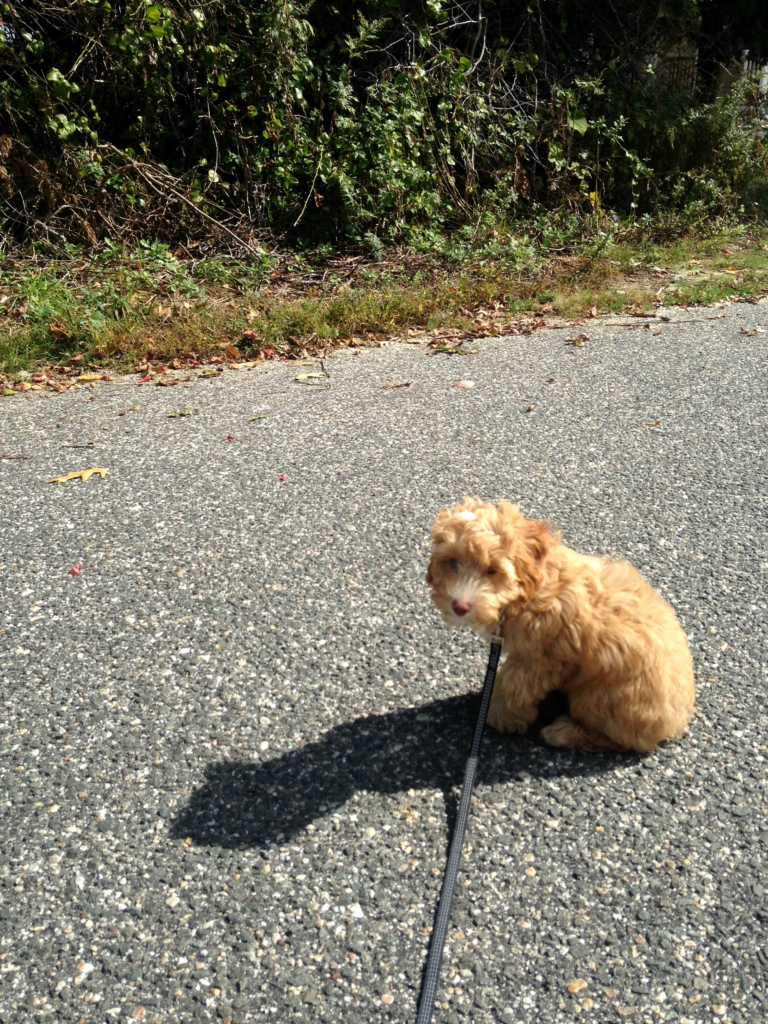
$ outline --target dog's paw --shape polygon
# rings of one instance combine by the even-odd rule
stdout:
[[[577,737],[577,732],[574,721],[568,716],[561,716],[552,723],[541,730],[540,735],[543,740],[548,744],[555,747],[572,747]]]
[[[597,753],[609,751],[623,751],[629,748],[616,742],[604,734],[587,729],[567,715],[563,715],[558,718],[550,725],[541,730],[540,734],[546,743],[554,747],[569,748],[580,753]]]
[[[497,731],[504,733],[522,733],[526,732],[531,722],[517,719],[507,713],[495,713],[491,710],[488,716],[488,724]]]

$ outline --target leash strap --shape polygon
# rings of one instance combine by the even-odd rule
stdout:
[[[462,792],[453,835],[451,841],[442,887],[436,913],[425,970],[422,981],[416,1024],[431,1024],[433,1015],[444,946],[450,921],[451,911],[471,805],[471,799],[476,777],[481,743],[501,652],[502,637],[497,633],[491,637],[491,649],[482,692],[480,708],[469,757],[466,765]]]

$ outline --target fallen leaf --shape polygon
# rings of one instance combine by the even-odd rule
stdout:
[[[412,382],[410,381],[396,382],[398,381],[390,381],[383,384],[381,388],[388,389],[407,387],[410,386]]]
[[[242,337],[247,340],[252,341],[258,340],[258,336],[256,332],[251,329],[248,329],[242,332]],[[256,311],[252,310],[249,310],[249,315],[252,318],[256,316]]]
[[[567,337],[565,344],[570,346],[579,347],[589,340],[589,336],[584,333]]]
[[[462,356],[467,355],[467,352],[458,347],[462,343],[459,341],[456,346],[445,342],[435,343],[430,343],[430,349],[434,352],[441,352],[447,354],[454,354]]]
[[[93,467],[79,471],[74,472],[58,477],[49,479],[47,482],[60,484],[75,479],[80,479],[85,483],[92,475],[97,474],[104,478],[109,469],[104,468]]]
[[[451,387],[458,389],[467,389],[475,387],[475,382],[468,380],[461,380],[454,383]]]
[[[756,326],[753,330],[750,330],[744,326],[740,326],[740,333],[747,336],[753,337],[763,333],[765,333],[765,329],[760,326]]]
[[[146,1008],[142,1005],[136,1005],[131,1014],[132,1019],[140,1021],[144,1020],[146,1016]]]
[[[199,375],[199,377],[204,378],[209,378],[218,377],[222,375],[221,370],[211,369],[204,369]]]
[[[227,435],[226,440],[226,441],[230,442],[235,440],[235,436],[233,435]]]
[[[77,382],[89,382],[101,380],[103,375],[95,373],[93,373],[78,375]]]
[[[260,354],[266,359],[272,359],[277,357],[277,349],[267,347],[262,349]]]
[[[136,382],[140,384],[149,382],[152,378],[152,374],[151,373],[147,373],[144,377],[141,378]]]
[[[240,360],[240,354],[234,346],[229,345],[226,350],[227,354],[234,360]]]
[[[6,388],[2,392],[2,397],[9,397],[14,396],[18,393],[15,389]]]
[[[322,373],[308,373],[296,375],[293,379],[297,382],[311,386],[319,386],[319,382],[327,382],[329,374],[320,372]]]
[[[598,315],[598,309],[596,305],[589,306],[588,314],[590,318],[596,318]]]
[[[196,414],[199,410],[197,408],[189,407],[185,407],[184,409],[168,414],[168,418],[176,418],[188,416]]]
[[[260,414],[249,418],[247,422],[252,422],[268,418],[270,414]]]
[[[285,474],[280,474],[278,478],[280,482],[284,482],[287,481],[287,475]]]
[[[73,576],[80,577],[82,576],[82,565],[79,563],[73,566],[68,572],[68,574]]]

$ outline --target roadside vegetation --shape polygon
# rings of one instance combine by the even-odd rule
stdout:
[[[665,242],[617,236],[554,255],[531,241],[491,231],[485,238],[473,238],[455,261],[433,252],[395,251],[376,262],[366,255],[266,254],[257,260],[191,255],[159,243],[138,245],[131,251],[107,251],[57,260],[13,259],[0,260],[0,302],[6,311],[0,322],[0,367],[8,387],[36,367],[53,364],[141,370],[176,363],[322,355],[339,346],[366,346],[391,337],[433,331],[464,332],[466,337],[498,333],[501,328],[524,329],[561,318],[578,320],[595,314],[652,312],[660,305],[709,303],[724,299],[753,299],[768,293],[768,229],[725,227],[701,237],[687,237]]]
[[[633,0],[618,7],[579,0],[477,0],[468,6],[435,0],[369,0],[361,5],[266,0],[257,5],[214,0],[203,8],[177,3],[50,0],[46,5],[5,3],[0,10],[0,367],[8,392],[24,375],[47,364],[126,368],[194,360],[299,357],[418,331],[484,332],[597,312],[643,312],[659,304],[705,302],[764,294],[768,261],[768,120],[762,64],[768,57],[768,15],[752,0]]]

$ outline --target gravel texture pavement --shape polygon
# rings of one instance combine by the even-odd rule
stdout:
[[[297,367],[273,363],[167,389],[126,380],[59,396],[34,393],[1,401],[0,460],[2,599],[0,631],[0,1021],[94,1022],[314,1021],[347,1024],[411,1021],[488,650],[479,638],[440,626],[424,584],[430,522],[439,508],[468,494],[517,499],[527,513],[552,519],[580,550],[626,556],[670,599],[690,636],[698,679],[698,712],[689,736],[648,756],[582,756],[546,748],[535,730],[520,738],[487,734],[436,1012],[440,1023],[765,1022],[768,1018],[768,847],[766,649],[768,333],[743,334],[768,321],[766,304],[672,311],[651,329],[595,321],[577,346],[563,330],[478,342],[474,356],[427,355],[424,346],[399,344],[330,358],[328,381],[295,382]],[[109,473],[55,485],[48,478],[95,466]],[[559,710],[548,700],[539,725]]]

